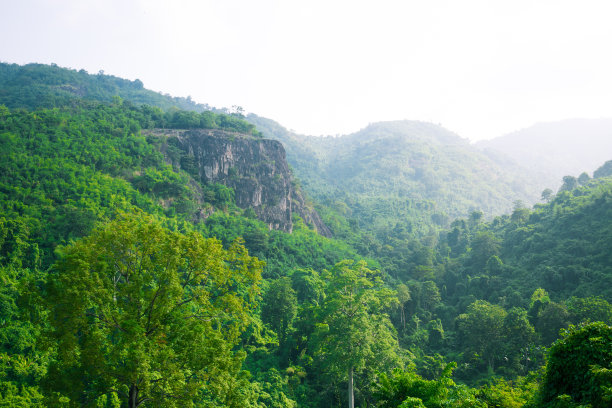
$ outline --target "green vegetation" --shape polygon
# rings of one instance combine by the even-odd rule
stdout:
[[[30,112],[0,108],[0,162],[4,170],[0,175],[0,213],[13,223],[21,222],[40,249],[43,265],[47,266],[52,259],[55,246],[88,233],[98,219],[108,219],[114,211],[137,207],[149,212],[159,214],[182,213],[184,218],[197,209],[198,200],[186,174],[174,172],[164,161],[163,156],[156,147],[157,140],[145,137],[139,132],[142,127],[172,126],[172,115],[168,116],[157,109],[136,106],[126,103],[107,105],[85,103],[81,106]]]
[[[361,229],[379,234],[396,227],[404,229],[405,233],[421,237],[440,227],[446,227],[453,218],[466,216],[476,208],[489,216],[509,211],[517,198],[531,203],[537,199],[539,190],[527,181],[530,177],[519,169],[508,171],[455,134],[439,126],[423,122],[409,121],[384,122],[372,124],[356,133],[337,137],[311,137],[291,133],[273,121],[250,114],[246,119],[255,125],[267,137],[279,140],[286,146],[288,160],[306,189],[320,202],[359,225]]]
[[[398,365],[401,361],[398,355],[398,344],[390,321],[385,312],[396,300],[392,291],[383,287],[383,282],[376,274],[366,268],[363,262],[352,265],[350,261],[345,261],[336,265],[330,272],[323,275],[323,279],[327,281],[325,291],[327,295],[319,311],[317,327],[312,340],[314,344],[315,357],[320,363],[320,371],[337,378],[342,378],[346,375],[348,386],[348,406],[354,408],[354,376],[365,371],[381,370]]]
[[[377,401],[377,406],[383,408],[410,408],[465,407],[475,408],[488,406],[483,402],[478,400],[474,391],[465,387],[457,386],[451,378],[456,363],[449,363],[444,368],[438,378],[432,380],[428,380],[411,371],[405,372],[396,369],[391,375],[381,374],[374,394]]]
[[[111,78],[45,66],[2,66],[0,83],[16,85],[0,95],[0,156],[0,406],[49,407],[327,407],[608,407],[612,397],[612,257],[612,180],[607,162],[593,176],[567,177],[560,192],[544,191],[542,203],[530,208],[517,201],[509,214],[488,218],[478,200],[447,201],[474,188],[488,191],[496,205],[512,198],[511,183],[492,188],[482,175],[471,178],[455,174],[449,157],[461,157],[467,174],[470,157],[460,139],[439,130],[432,143],[430,125],[421,125],[419,137],[401,139],[388,125],[371,129],[351,139],[352,147],[336,161],[337,181],[313,176],[333,164],[323,151],[346,141],[330,139],[309,145],[295,135],[286,134],[289,159],[317,157],[310,168],[295,169],[335,237],[321,237],[295,215],[292,234],[270,229],[251,210],[237,207],[233,189],[221,184],[204,184],[170,141],[152,129],[205,128],[258,137],[259,132],[239,116],[207,111],[181,111],[139,96],[149,92],[119,78],[103,92],[62,96],[68,85],[86,87]],[[412,152],[424,174],[407,176],[414,167],[394,162],[381,137],[367,133],[376,128]],[[386,184],[394,180],[404,187],[410,199]],[[405,176],[381,177],[401,167]],[[440,187],[429,196],[430,181]]]
[[[0,63],[0,98],[5,106],[12,108],[23,108],[30,109],[59,107],[69,105],[82,99],[109,103],[118,97],[128,100],[135,104],[143,104],[159,107],[165,111],[175,109],[202,112],[211,109],[208,105],[197,104],[189,98],[172,97],[145,89],[142,82],[137,79],[132,81],[105,74],[101,71],[94,75],[89,74],[84,70],[70,70],[53,65],[33,64],[23,65]]]
[[[226,252],[216,239],[205,239],[196,232],[185,235],[169,231],[151,218],[138,216],[120,217],[83,239],[61,249],[61,259],[52,267],[45,297],[49,312],[50,336],[57,349],[57,354],[50,366],[45,385],[51,395],[57,393],[69,398],[73,406],[89,405],[103,397],[125,401],[130,408],[136,408],[148,400],[166,406],[184,407],[196,400],[225,401],[237,391],[234,387],[236,379],[227,377],[227,367],[235,366],[241,355],[232,351],[248,323],[257,296],[262,262],[250,257],[239,243],[234,243]]]
[[[602,323],[593,323],[582,327],[572,327],[564,333],[564,337],[556,342],[550,349],[549,359],[539,396],[541,404],[546,407],[569,406],[585,406],[589,405],[595,408],[609,407],[612,402],[612,351],[612,328]]]

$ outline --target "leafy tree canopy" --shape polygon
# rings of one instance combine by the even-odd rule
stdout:
[[[101,395],[118,395],[131,408],[144,404],[188,407],[195,398],[211,399],[223,403],[224,397],[232,391],[232,379],[228,377],[228,370],[241,355],[232,351],[246,325],[257,295],[262,263],[250,257],[238,241],[225,251],[216,239],[205,239],[197,233],[181,234],[167,230],[151,217],[140,214],[127,214],[96,230],[89,236],[61,249],[61,257],[53,267],[47,299],[51,315],[51,338],[58,342],[57,360],[50,368],[45,387],[69,398],[73,406],[92,405]]]
[[[541,403],[543,407],[577,406],[585,406],[589,404],[594,408],[603,408],[611,406],[612,402],[612,327],[600,322],[588,324],[582,327],[573,326],[564,333],[564,337],[555,342],[550,350],[549,359],[540,393]]]

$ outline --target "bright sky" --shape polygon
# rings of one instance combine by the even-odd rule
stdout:
[[[5,0],[0,15],[0,61],[21,64],[32,62],[51,63],[95,73],[101,70],[120,77],[142,80],[147,88],[178,96],[190,96],[196,101],[219,107],[241,106],[247,111],[273,119],[303,134],[346,134],[380,120],[409,119],[438,123],[472,140],[492,138],[530,125],[535,122],[577,117],[612,117],[612,2],[584,0],[395,0],[256,0]]]

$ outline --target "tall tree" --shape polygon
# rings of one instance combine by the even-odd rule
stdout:
[[[568,311],[572,316],[575,323],[579,323],[589,321],[600,321],[608,324],[612,324],[612,305],[604,299],[600,297],[592,297],[582,298],[572,297],[567,301]]]
[[[383,367],[388,371],[398,360],[396,352],[398,348],[395,332],[386,311],[391,305],[398,302],[394,292],[384,287],[380,276],[367,268],[364,262],[343,261],[339,263],[330,271],[323,274],[323,278],[328,281],[326,298],[319,315],[320,324],[315,340],[316,355],[322,362],[327,371],[347,379],[348,385],[348,408],[354,408],[354,376],[367,368]]]
[[[578,184],[581,186],[586,185],[590,180],[590,176],[585,172],[584,172],[580,174],[577,180]]]
[[[536,340],[536,335],[535,330],[529,321],[526,310],[519,308],[513,308],[509,310],[504,319],[503,326],[503,335],[506,339],[503,346],[504,358],[508,365],[518,367],[521,371],[526,372],[528,368],[528,363],[532,357],[528,354]]]
[[[493,256],[499,255],[500,243],[498,239],[494,235],[494,234],[488,231],[481,232],[478,232],[474,238],[472,244],[471,259],[473,267],[477,270],[473,272],[478,273],[485,269],[488,260]]]
[[[397,295],[400,309],[400,323],[402,327],[402,330],[405,330],[406,325],[405,306],[406,302],[411,301],[411,296],[409,288],[404,284],[400,283],[396,288]]]
[[[576,177],[567,175],[563,177],[563,184],[560,189],[559,191],[571,191],[578,187],[578,181]]]
[[[457,327],[460,340],[463,346],[473,354],[481,355],[490,370],[494,369],[495,360],[500,357],[499,353],[503,345],[502,341],[504,321],[507,314],[505,310],[500,306],[491,304],[485,301],[478,300],[468,306],[466,313],[459,315],[457,319]]]
[[[535,326],[541,337],[543,345],[548,346],[558,338],[560,330],[569,326],[571,321],[571,316],[564,304],[553,302],[549,302],[544,305],[535,318]]]
[[[277,333],[279,341],[279,349],[282,349],[290,332],[291,326],[297,312],[297,299],[296,294],[291,285],[291,278],[285,277],[277,280],[270,284],[263,297],[261,312],[262,321],[267,324]]]
[[[72,406],[90,406],[102,395],[119,395],[129,408],[136,408],[144,403],[170,407],[191,405],[198,394],[221,403],[232,391],[232,373],[241,357],[232,350],[247,323],[258,292],[262,263],[249,255],[238,241],[226,251],[216,239],[205,239],[195,232],[185,235],[170,231],[148,216],[140,215],[125,215],[61,250],[61,259],[54,265],[47,300],[51,312],[52,336],[58,343],[57,362],[50,367],[46,388],[70,398]]]
[[[550,202],[553,197],[554,193],[550,188],[547,188],[543,190],[541,194],[541,200],[547,203]]]

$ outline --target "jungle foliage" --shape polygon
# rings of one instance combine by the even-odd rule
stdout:
[[[507,215],[489,217],[476,208],[462,218],[431,211],[422,199],[407,211],[389,205],[382,185],[367,192],[371,206],[379,200],[386,209],[368,218],[369,206],[360,206],[357,192],[303,180],[303,190],[311,194],[335,238],[321,237],[296,216],[292,234],[268,229],[251,211],[236,207],[231,188],[197,183],[190,174],[167,163],[162,140],[146,130],[157,128],[212,128],[259,137],[259,131],[240,117],[206,110],[198,112],[168,108],[150,98],[144,106],[139,85],[120,79],[104,91],[62,96],[68,85],[87,87],[113,79],[47,66],[2,66],[0,105],[0,406],[53,406],[132,407],[141,406],[250,407],[341,407],[353,400],[358,407],[609,407],[611,395],[612,255],[612,181],[607,163],[591,176],[566,177],[561,191],[542,194],[543,203],[531,208],[517,201]]]

